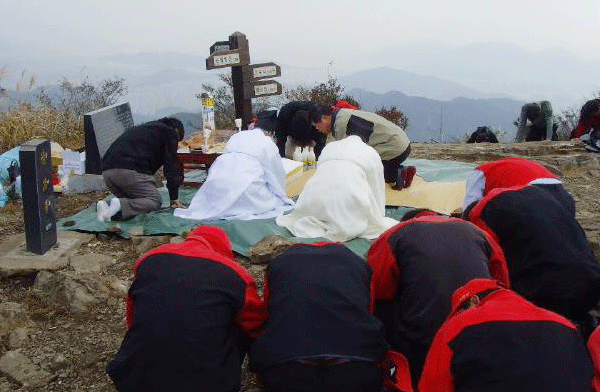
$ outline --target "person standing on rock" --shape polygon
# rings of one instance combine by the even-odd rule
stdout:
[[[162,165],[167,184],[171,206],[182,208],[186,207],[178,200],[178,190],[183,180],[183,169],[177,159],[178,142],[182,140],[184,135],[184,127],[181,121],[175,118],[163,118],[157,121],[148,122],[128,129],[112,143],[103,157],[102,168],[102,175],[108,188],[116,197],[112,199],[109,206],[103,199],[97,203],[97,219],[101,221],[128,219],[138,214],[161,209],[162,199],[156,187],[155,174]]]
[[[493,190],[499,188],[506,188],[519,185],[536,185],[544,188],[550,192],[571,212],[573,217],[575,216],[575,202],[572,196],[566,189],[557,176],[544,166],[532,160],[518,157],[506,157],[500,159],[482,164],[476,167],[466,180],[466,185],[465,198],[463,204],[463,211],[467,211],[474,203]]]
[[[241,365],[252,338],[257,335],[265,319],[265,309],[263,300],[258,296],[254,279],[243,266],[234,261],[230,242],[223,229],[213,226],[199,226],[192,230],[182,243],[162,245],[142,255],[134,267],[134,280],[129,290],[126,302],[126,320],[128,329],[120,348],[115,357],[107,366],[106,370],[119,392],[143,391],[147,392],[190,391],[232,392],[239,391],[241,380]]]

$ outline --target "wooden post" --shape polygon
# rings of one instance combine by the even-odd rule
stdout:
[[[239,32],[235,32],[229,37],[229,41],[218,41],[210,47],[210,54],[206,61],[206,70],[228,67],[232,67],[232,83],[236,116],[242,120],[242,130],[246,130],[252,118],[252,108],[251,99],[280,94],[282,93],[282,86],[278,81],[264,79],[281,75],[281,67],[273,62],[250,65],[249,46],[245,35]]]
[[[232,68],[232,79],[236,118],[242,118],[242,130],[246,130],[252,118],[252,106],[251,99],[244,96],[244,75],[246,71],[245,69],[249,65],[234,65]],[[239,32],[235,32],[229,37],[231,50],[238,50],[249,53],[249,45],[245,35]]]

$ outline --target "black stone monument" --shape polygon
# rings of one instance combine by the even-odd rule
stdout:
[[[101,174],[102,170],[101,168],[102,158],[112,143],[127,129],[134,125],[131,111],[129,103],[123,103],[110,106],[103,108],[84,114],[85,149],[86,155],[85,169],[87,174]]]
[[[26,249],[32,253],[43,254],[55,245],[57,241],[56,210],[52,179],[53,171],[51,157],[50,141],[43,139],[35,139],[22,144],[19,153],[22,193],[26,239]]]

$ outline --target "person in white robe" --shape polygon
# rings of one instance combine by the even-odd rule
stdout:
[[[369,239],[374,239],[399,222],[391,218],[385,217],[385,184],[381,159],[375,149],[367,145],[357,136],[349,136],[344,139],[326,144],[318,160],[316,172],[307,182],[299,196],[294,210],[290,213],[276,218],[276,223],[286,228],[296,237],[323,237],[333,241],[343,242],[358,237]]]
[[[227,143],[223,153],[214,161],[209,170],[206,180],[193,197],[187,209],[178,208],[174,210],[174,215],[182,218],[200,220],[215,220],[219,219],[232,220],[244,220],[273,218],[293,208],[294,202],[287,197],[285,189],[286,183],[285,171],[277,147],[271,138],[265,135],[261,129],[256,128],[235,133]]]

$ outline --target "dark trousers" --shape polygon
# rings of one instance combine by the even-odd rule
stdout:
[[[156,187],[156,181],[154,176],[137,172],[129,169],[110,169],[102,172],[106,185],[113,194],[120,199],[121,207],[122,219],[127,219],[140,213],[144,213],[160,209],[162,204],[162,199]]]
[[[380,391],[382,386],[382,377],[377,362],[355,361],[329,366],[312,366],[293,361],[271,367],[262,373],[263,384],[266,392],[367,392]]]
[[[410,144],[405,151],[400,155],[390,160],[382,161],[384,169],[384,177],[386,183],[394,183],[397,181],[399,169],[402,163],[406,160],[409,155],[411,150]]]

